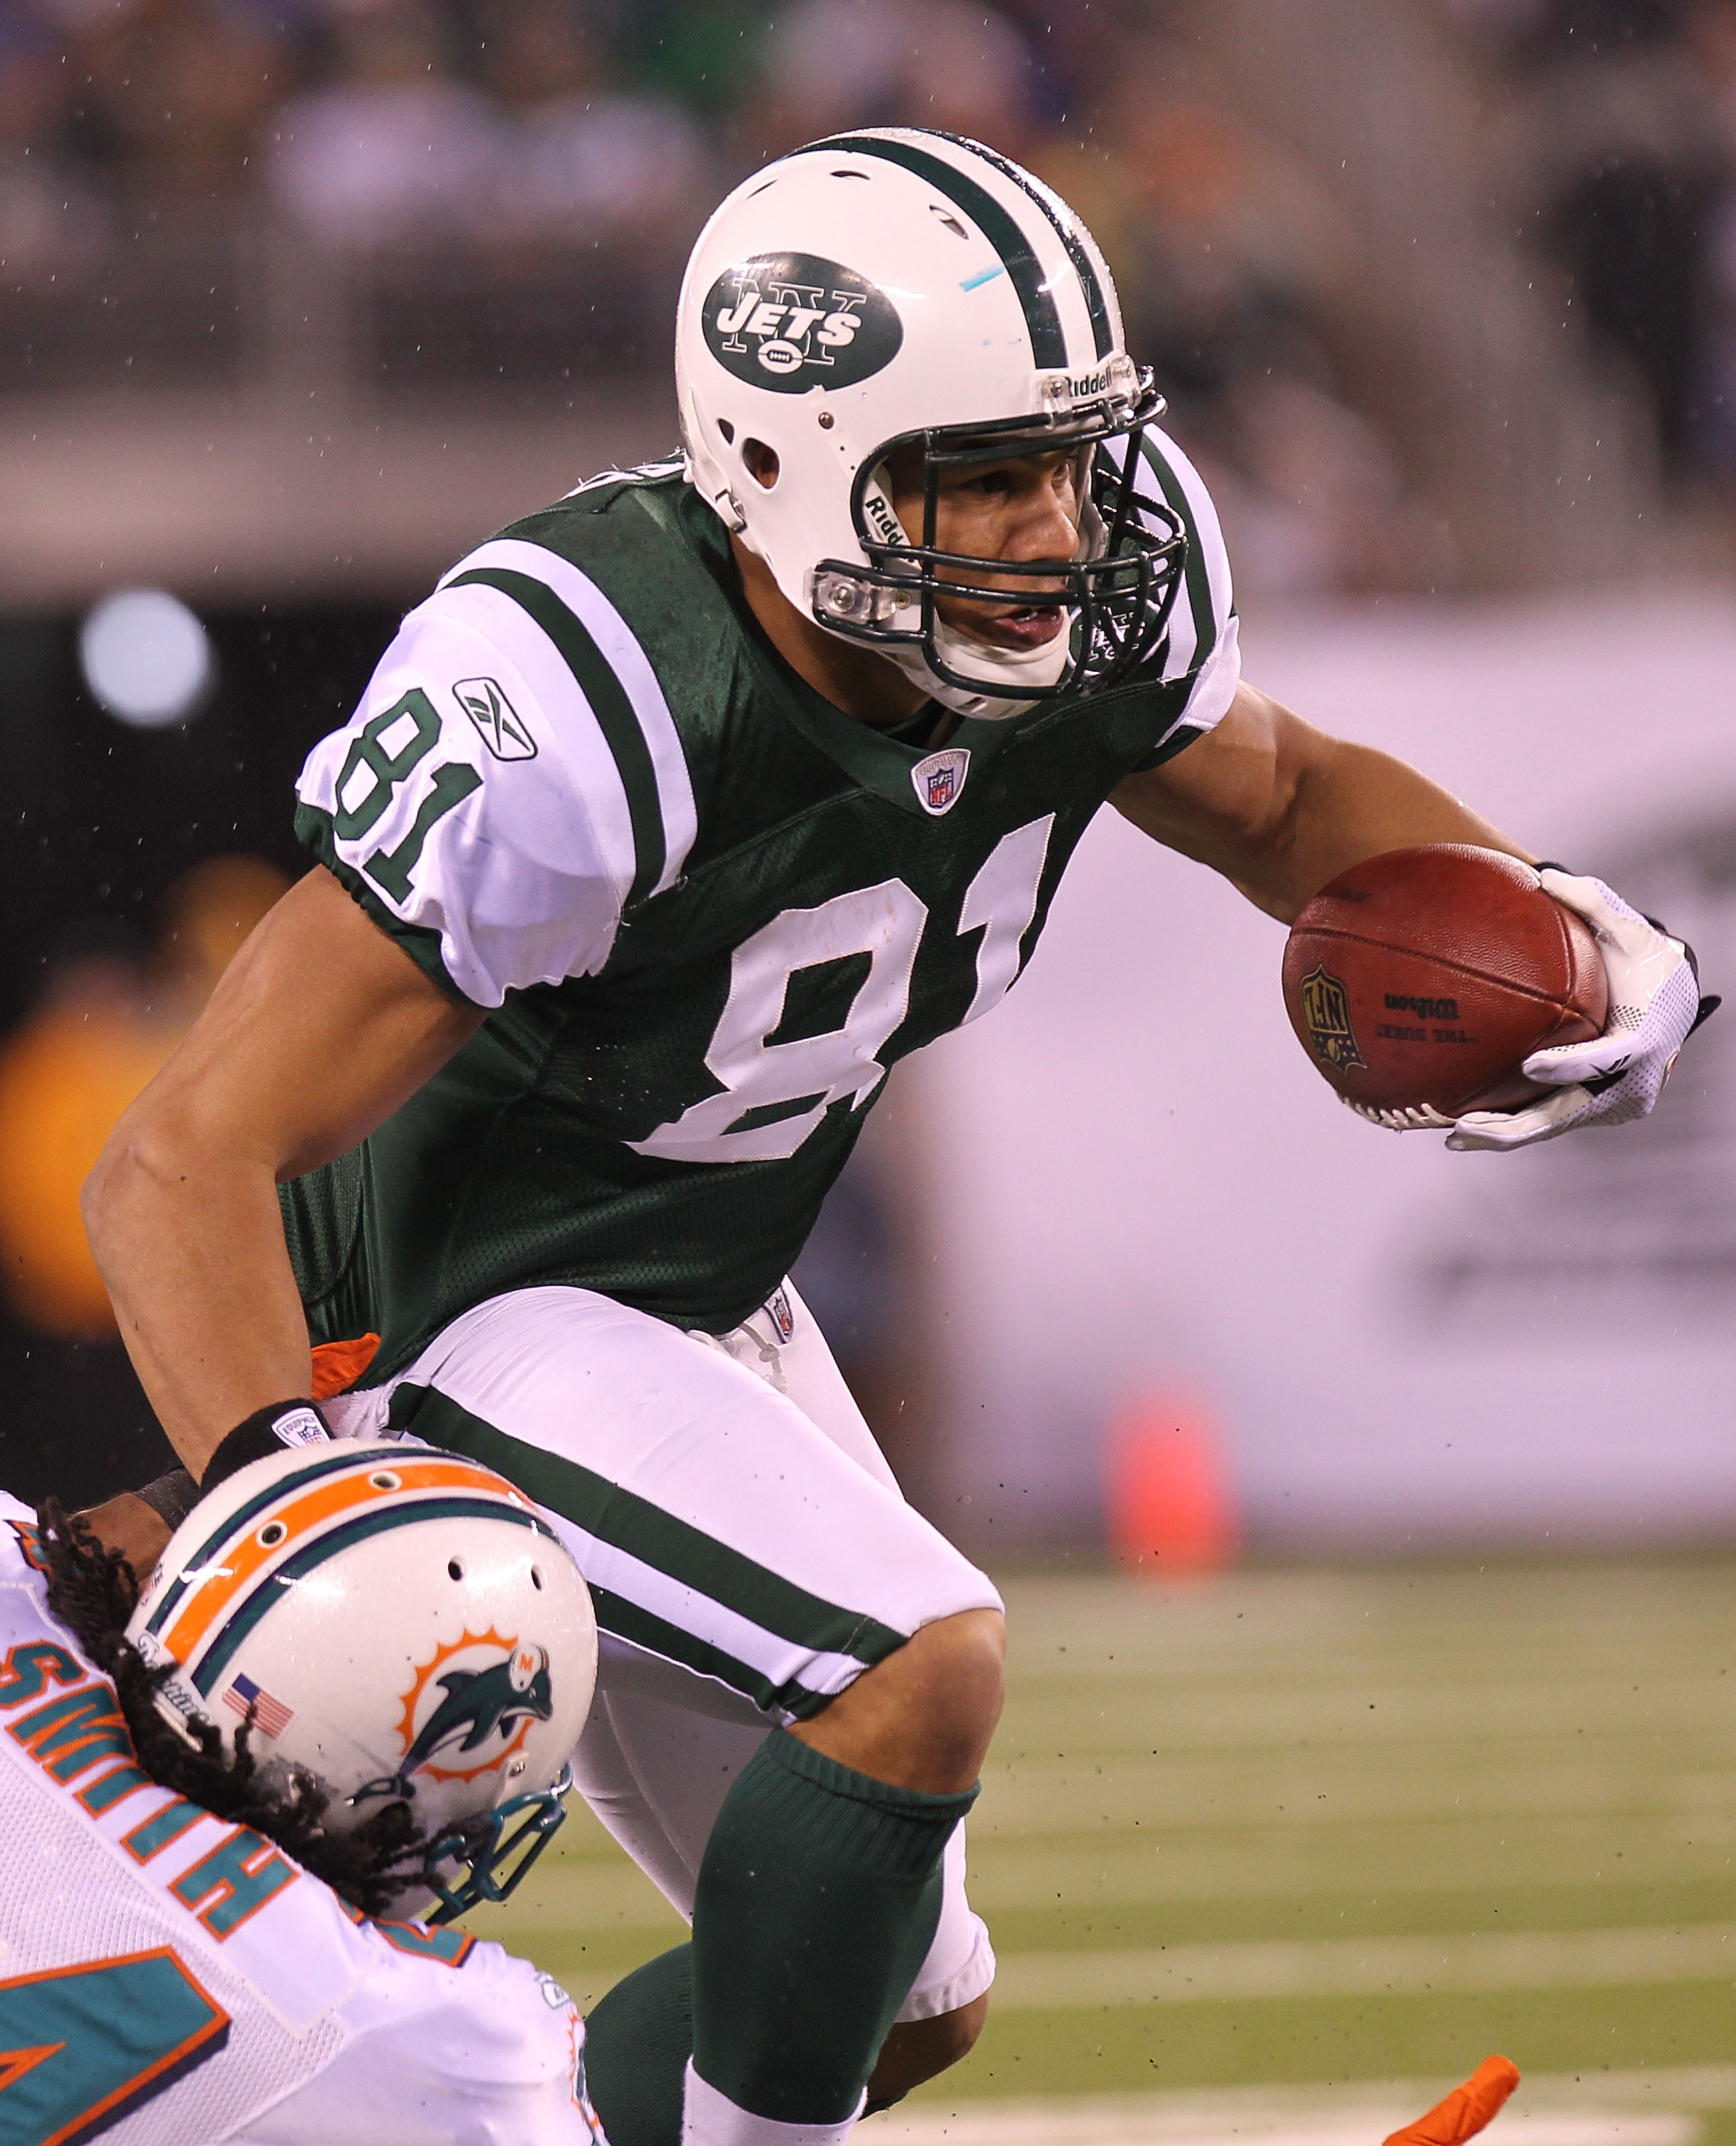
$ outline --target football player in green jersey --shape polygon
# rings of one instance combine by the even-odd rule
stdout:
[[[591,1804],[693,1923],[693,1944],[652,1971],[646,2004],[693,2017],[684,2105],[642,2128],[711,2146],[823,2141],[967,2049],[983,2019],[993,1954],[965,1897],[961,1824],[1000,1704],[1001,1609],[992,1585],[906,1505],[786,1274],[894,1060],[996,1006],[1029,956],[1068,857],[1104,801],[1285,918],[1349,864],[1404,844],[1452,840],[1526,853],[1424,777],[1374,750],[1327,738],[1240,680],[1229,567],[1208,496],[1155,423],[1162,402],[1125,350],[1112,282],[1092,239],[1052,192],[982,146],[916,130],[870,130],[813,145],[762,170],[726,199],[696,245],[676,319],[681,458],[597,480],[479,547],[404,622],[351,724],[309,758],[297,824],[317,864],[255,933],[196,1029],[119,1128],[90,1185],[90,1230],[142,1380],[188,1469],[207,1483],[275,1444],[342,1434],[419,1437],[497,1466],[541,1502],[590,1582],[602,1635],[601,1679],[576,1769]],[[1684,951],[1597,889],[1621,951],[1619,1027],[1559,1071],[1548,1104],[1459,1126],[1455,1140],[1507,1145],[1648,1108],[1699,1005]]]

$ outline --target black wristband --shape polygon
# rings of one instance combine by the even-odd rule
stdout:
[[[192,1475],[183,1469],[174,1470],[133,1491],[162,1519],[173,1532],[191,1513],[201,1494]]]
[[[301,1445],[328,1440],[331,1432],[312,1401],[297,1397],[256,1410],[226,1435],[207,1462],[201,1480],[202,1491],[207,1492],[248,1463]]]

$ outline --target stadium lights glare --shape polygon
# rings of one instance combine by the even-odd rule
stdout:
[[[98,602],[86,616],[80,631],[79,651],[83,676],[89,690],[108,713],[128,726],[156,730],[184,721],[198,712],[216,681],[216,654],[204,626],[187,606],[165,591],[142,588],[116,591]]]

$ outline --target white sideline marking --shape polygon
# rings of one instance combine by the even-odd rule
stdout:
[[[992,2001],[998,2009],[1059,2009],[1205,1999],[1614,1986],[1736,1979],[1736,1925],[1719,1925],[1454,1936],[1279,1940],[1134,1949],[1015,1954],[1000,1958]]]
[[[890,2146],[896,2135],[902,2146],[1379,2146],[1389,2134],[1423,2114],[1423,2109],[1392,2103],[1372,2104],[1358,2114],[1275,2111],[1217,2121],[1183,2112],[1016,2109],[991,2104],[945,2117],[909,2116],[896,2134],[890,2129],[878,2134]],[[1523,2127],[1523,2146],[1690,2146],[1701,2127],[1692,2115],[1559,2112],[1529,2117],[1511,2110],[1497,2121]]]
[[[919,2101],[875,2120],[880,2146],[1378,2146],[1391,2131],[1414,2119],[1449,2089],[1453,2081],[1434,2080],[1384,2081],[1341,2087],[1235,2088],[1152,2096],[1024,2099],[947,2105],[941,2100]],[[1699,2129],[1694,2110],[1736,2105],[1736,2067],[1527,2078],[1498,2120],[1516,2146],[1690,2146]]]

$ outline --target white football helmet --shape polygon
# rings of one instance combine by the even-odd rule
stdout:
[[[172,1726],[196,1719],[216,1725],[227,1749],[249,1720],[256,1756],[299,1764],[333,1794],[324,1824],[339,1832],[401,1798],[432,1844],[424,1876],[445,1917],[511,1890],[561,1819],[568,1759],[587,1714],[596,1675],[597,1629],[585,1581],[532,1503],[501,1475],[462,1456],[412,1445],[337,1441],[297,1448],[248,1464],[203,1498],[175,1533],[142,1590],[127,1633],[149,1668],[174,1664],[157,1702]],[[396,1911],[413,1913],[428,1897],[419,1889]]]
[[[1015,163],[978,143],[928,129],[866,129],[810,145],[764,167],[726,197],[694,246],[678,303],[675,372],[688,478],[732,532],[766,561],[786,598],[828,631],[880,650],[945,706],[978,719],[1018,714],[1045,698],[1126,681],[1160,649],[1184,562],[1185,536],[1175,512],[1143,489],[1140,434],[1165,408],[1150,378],[1127,355],[1113,279],[1091,236],[1057,194]],[[950,467],[1077,446],[1085,512],[1076,558],[1014,564],[941,551],[935,542],[939,477]],[[939,592],[1005,603],[1021,576],[1072,611],[1072,630],[1038,649],[990,647],[939,620]],[[925,527],[915,541],[895,515],[883,466],[904,442],[920,443],[925,463]],[[776,451],[780,471],[767,489],[743,458],[755,442]]]

